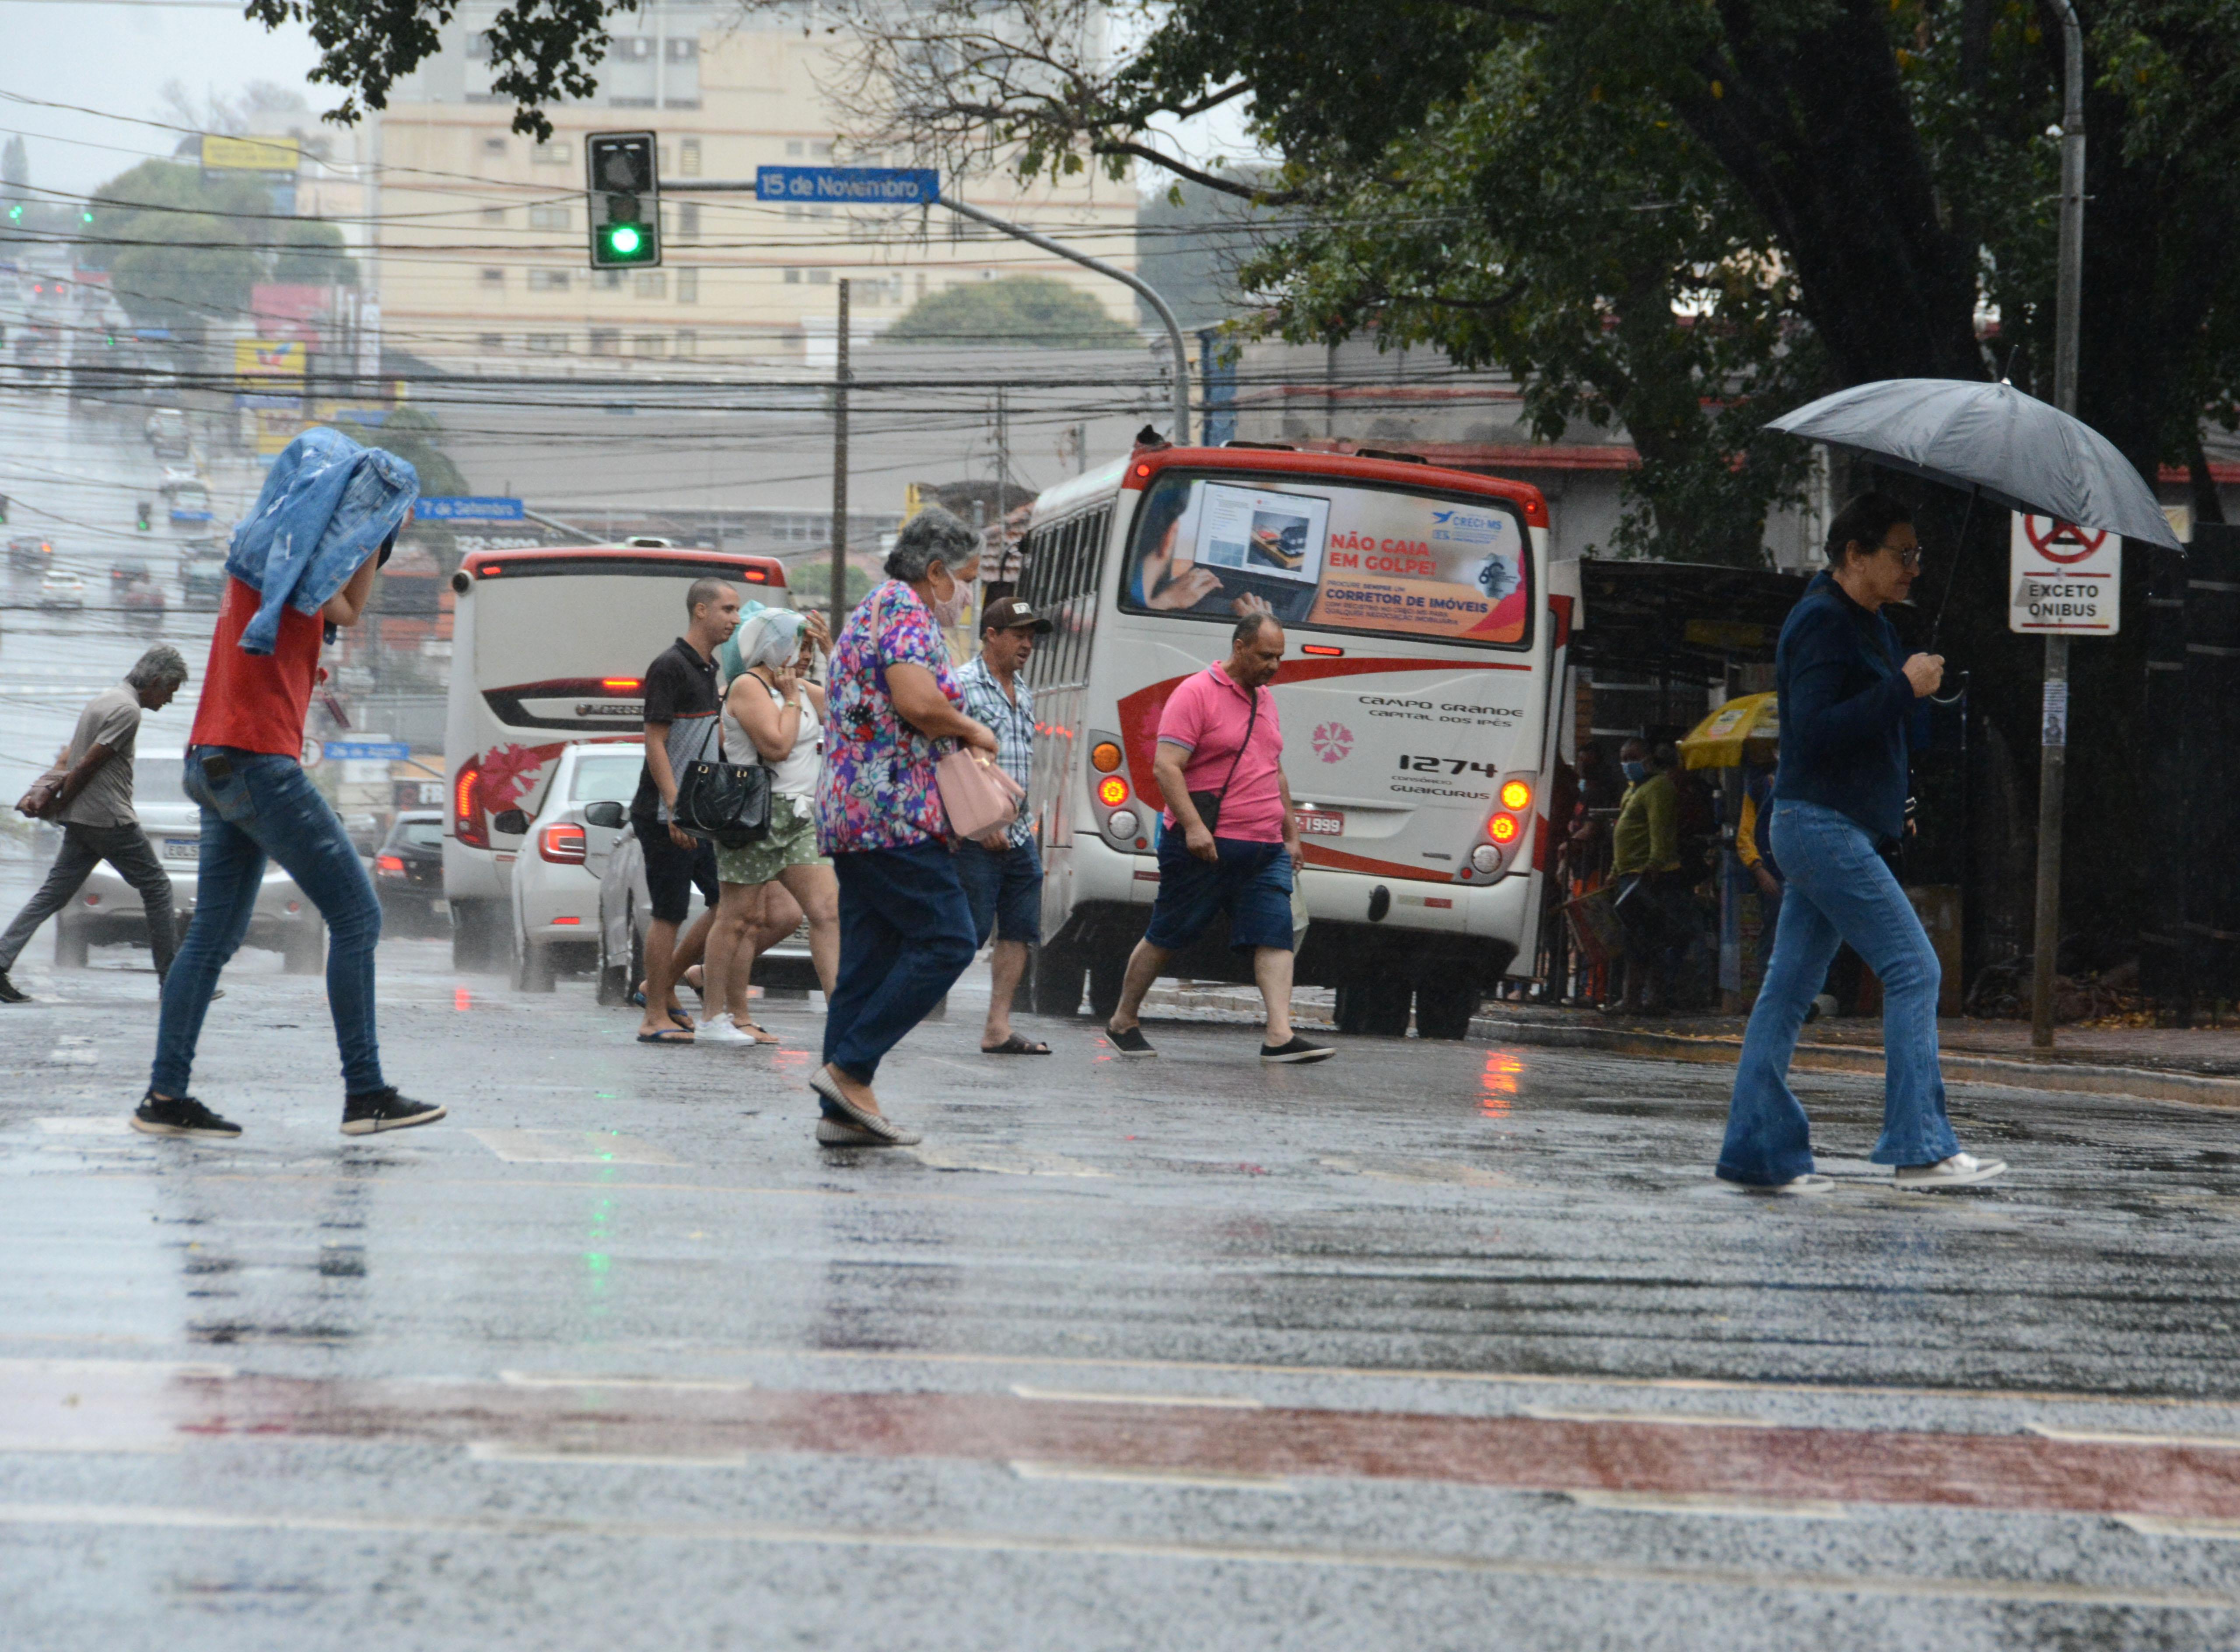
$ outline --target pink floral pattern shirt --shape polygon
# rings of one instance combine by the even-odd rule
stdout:
[[[931,671],[945,696],[961,707],[963,697],[950,672],[945,643],[930,611],[907,583],[891,579],[876,587],[850,615],[834,644],[829,684],[825,756],[814,803],[819,850],[827,855],[907,847],[945,837],[948,821],[935,783],[935,763],[946,743],[926,736],[900,716],[888,692],[884,668],[897,664],[917,665]]]

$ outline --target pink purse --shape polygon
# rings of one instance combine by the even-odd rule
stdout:
[[[996,829],[1007,828],[1016,820],[1024,792],[1010,776],[983,753],[962,748],[937,760],[936,783],[953,835],[964,838],[977,838]]]

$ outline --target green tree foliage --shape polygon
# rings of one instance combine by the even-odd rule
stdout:
[[[829,556],[806,557],[787,566],[787,583],[795,607],[801,610],[824,609],[829,605],[831,585]],[[848,567],[845,592],[847,606],[852,610],[872,590],[873,576],[851,561]]]
[[[882,335],[889,342],[1075,349],[1132,349],[1138,342],[1135,331],[1113,318],[1098,301],[1066,283],[1045,276],[1024,276],[956,284],[920,299]]]
[[[363,425],[345,416],[335,420],[336,430],[364,445],[381,447],[415,466],[422,495],[441,497],[470,495],[474,491],[463,475],[443,450],[443,430],[434,415],[420,409],[406,406],[395,409],[379,425]]]
[[[269,190],[250,179],[207,179],[198,166],[150,160],[100,186],[81,241],[89,263],[105,259],[117,299],[140,326],[183,328],[240,320],[249,310],[252,286],[261,282],[353,283],[357,267],[345,253],[340,230],[322,221],[277,216]]]

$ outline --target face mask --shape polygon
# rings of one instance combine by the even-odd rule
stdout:
[[[1623,770],[1630,783],[1639,783],[1647,779],[1649,772],[1647,763],[1642,760],[1627,760],[1623,764]]]
[[[962,581],[951,576],[951,590],[949,597],[938,599],[931,604],[931,611],[938,624],[945,628],[954,625],[963,617],[969,603],[969,591]]]

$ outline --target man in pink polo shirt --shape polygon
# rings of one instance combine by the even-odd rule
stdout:
[[[1141,1002],[1175,951],[1193,943],[1217,913],[1227,913],[1231,946],[1253,952],[1254,975],[1267,1012],[1261,1059],[1269,1064],[1317,1062],[1335,1053],[1293,1034],[1289,1012],[1293,976],[1291,890],[1303,855],[1290,796],[1281,765],[1282,739],[1275,697],[1265,685],[1276,676],[1285,648],[1284,632],[1273,617],[1262,611],[1246,616],[1235,628],[1230,657],[1182,682],[1165,705],[1158,731],[1153,771],[1167,803],[1159,836],[1160,888],[1146,933],[1130,957],[1119,1003],[1106,1031],[1115,1051],[1129,1057],[1157,1055],[1137,1022]]]

